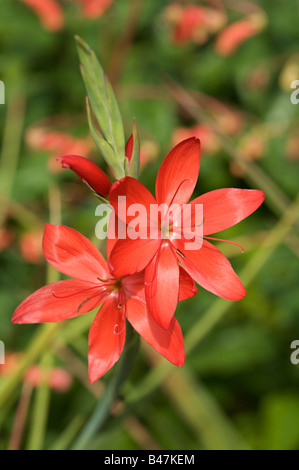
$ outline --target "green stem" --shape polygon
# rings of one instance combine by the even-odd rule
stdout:
[[[65,450],[69,449],[70,446],[74,439],[81,429],[84,422],[84,418],[82,415],[78,415],[72,420],[62,433],[55,441],[50,447],[49,450],[54,450],[56,451],[61,450]]]
[[[134,362],[139,344],[139,337],[134,332],[133,328],[127,323],[127,337],[125,347],[114,375],[110,381],[107,387],[104,395],[99,402],[93,413],[75,442],[72,449],[75,450],[82,450],[87,447],[88,444],[95,435],[97,433],[101,430],[106,421],[109,416],[111,408],[119,394],[122,386],[130,371]]]
[[[50,404],[51,391],[49,383],[50,373],[53,359],[51,353],[46,353],[43,357],[40,364],[42,371],[41,381],[35,393],[35,398],[32,413],[32,419],[29,431],[29,435],[27,447],[27,450],[43,450],[45,437]]]

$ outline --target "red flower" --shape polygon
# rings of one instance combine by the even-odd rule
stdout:
[[[10,246],[14,239],[14,233],[9,229],[4,229],[0,228],[0,252],[4,250]]]
[[[219,250],[207,241],[210,234],[221,231],[236,224],[256,210],[265,199],[262,191],[236,189],[221,189],[205,194],[191,202],[192,220],[189,220],[191,229],[195,226],[195,209],[197,204],[203,204],[203,239],[198,240],[198,250],[185,251],[185,244],[189,242],[180,229],[181,215],[176,212],[171,223],[162,217],[159,224],[157,240],[149,237],[149,227],[153,223],[148,215],[147,226],[140,228],[146,238],[127,239],[119,239],[115,245],[109,258],[110,267],[115,276],[123,276],[145,270],[145,290],[148,307],[155,320],[164,328],[168,328],[173,318],[179,295],[179,263],[196,282],[209,291],[227,300],[240,300],[245,296],[246,292],[240,280],[235,273],[230,263]],[[164,160],[158,173],[156,184],[156,200],[142,184],[133,178],[126,177],[114,184],[110,193],[110,202],[117,215],[124,213],[122,203],[118,201],[119,196],[126,196],[126,207],[136,203],[142,204],[149,215],[151,204],[165,204],[169,207],[173,204],[186,204],[191,196],[197,181],[200,165],[200,143],[198,139],[192,138],[182,142],[173,149]]]
[[[109,7],[110,7],[114,0],[78,0],[82,5],[83,10],[84,14],[87,18],[97,18],[103,15]]]
[[[55,367],[46,372],[41,365],[33,365],[27,369],[23,377],[23,381],[27,384],[33,387],[38,387],[47,381],[51,389],[61,393],[67,392],[70,388],[72,384],[72,378],[70,374],[65,370],[59,367]],[[1,365],[0,363],[0,375],[9,376],[14,373],[23,354],[11,352],[6,352],[5,357],[5,364]]]
[[[108,177],[96,164],[89,160],[83,157],[70,155],[70,156],[59,157],[57,160],[62,162],[62,167],[66,169],[70,169],[86,184],[95,192],[101,196],[108,197],[112,184]]]
[[[260,26],[252,21],[248,20],[241,20],[226,27],[218,37],[215,47],[218,53],[223,56],[228,56],[234,53],[238,48],[242,44],[248,39],[257,34],[261,30]]]
[[[59,30],[63,27],[64,23],[64,16],[62,8],[56,0],[22,0],[26,5],[34,11],[39,18],[44,28],[49,31],[55,31]]]
[[[23,259],[29,263],[38,263],[43,259],[42,255],[41,242],[43,234],[41,229],[33,229],[32,230],[22,233],[20,237],[20,248],[21,254]]]
[[[43,250],[47,261],[66,275],[75,277],[75,279],[61,281],[45,286],[31,295],[18,307],[13,316],[13,323],[22,324],[56,322],[72,318],[90,311],[103,304],[95,318],[90,330],[89,339],[89,373],[90,381],[94,382],[109,370],[118,360],[125,344],[127,319],[139,334],[162,355],[175,365],[182,366],[184,362],[184,349],[182,333],[178,322],[173,318],[168,331],[160,327],[149,314],[146,304],[144,290],[144,277],[142,273],[117,279],[110,273],[106,262],[101,254],[92,243],[81,234],[70,228],[63,226],[55,226],[47,224],[45,230],[43,241]],[[181,270],[181,284],[180,301],[195,294],[194,283],[185,272]],[[109,241],[107,248],[108,256],[115,242]]]
[[[49,170],[54,173],[60,170],[59,165],[57,163],[57,158],[61,155],[87,155],[90,153],[92,146],[91,141],[87,138],[82,138],[74,137],[68,133],[49,130],[43,127],[36,127],[34,126],[26,132],[26,141],[29,146],[36,150],[40,150],[48,152],[50,156],[48,163]]]
[[[174,33],[174,37],[176,42],[181,43],[187,42],[193,38],[195,32],[201,28],[202,32],[203,32],[201,38],[204,41],[206,37],[206,31],[205,26],[207,22],[208,17],[205,9],[197,6],[189,5],[183,9],[181,18],[179,23],[178,23]]]
[[[222,27],[226,20],[226,15],[224,11],[216,8],[207,8],[195,5],[186,5],[184,6],[177,3],[172,3],[165,9],[165,18],[172,28],[173,40],[179,44],[183,44],[192,41],[198,44],[203,44],[208,38],[210,34],[218,30]]]

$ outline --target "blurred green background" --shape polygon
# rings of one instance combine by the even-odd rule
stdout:
[[[153,191],[157,171],[164,156],[181,137],[197,134],[202,139],[203,147],[200,176],[194,196],[222,187],[260,188],[266,192],[265,204],[252,216],[219,236],[243,244],[245,255],[235,245],[217,244],[230,261],[249,292],[243,301],[235,303],[221,300],[199,287],[197,297],[179,304],[176,314],[184,333],[187,355],[185,367],[176,369],[143,344],[135,365],[104,429],[87,444],[92,449],[299,449],[299,368],[290,361],[292,341],[299,339],[299,224],[298,220],[299,140],[299,106],[291,103],[291,82],[299,78],[299,0],[266,0],[258,2],[243,0],[180,1],[140,0],[115,0],[99,18],[88,18],[77,1],[58,1],[65,22],[50,27],[22,0],[0,0],[0,79],[5,83],[5,105],[0,105],[0,338],[6,346],[6,366],[0,366],[0,449],[70,449],[103,393],[113,370],[94,386],[89,385],[87,372],[88,330],[95,312],[54,327],[11,325],[13,311],[24,298],[57,276],[46,265],[41,250],[42,229],[47,221],[69,225],[94,241],[96,199],[71,172],[61,171],[54,158],[64,153],[74,153],[89,157],[106,169],[89,135],[85,109],[85,91],[79,70],[74,35],[79,34],[94,48],[114,86],[119,102],[128,139],[135,116],[141,137],[143,165],[140,180]],[[183,11],[191,4],[204,10],[206,16],[194,26],[196,15],[187,21]],[[40,377],[43,367],[53,372],[50,387]],[[250,38],[241,38],[247,26],[252,33]]]

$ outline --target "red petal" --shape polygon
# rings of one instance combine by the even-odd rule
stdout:
[[[78,156],[64,156],[59,158],[56,160],[60,160],[63,168],[70,169],[84,182],[89,186],[97,193],[105,197],[108,197],[112,184],[107,175],[94,163],[86,158]]]
[[[156,182],[156,198],[159,204],[184,204],[188,202],[194,190],[198,177],[200,166],[200,141],[196,138],[190,138],[177,145],[165,158],[159,170]]]
[[[109,220],[107,237],[106,242],[106,254],[108,262],[112,251],[117,241],[118,241],[117,236],[117,230],[114,230],[113,224],[113,220],[111,224],[110,222],[112,217],[113,217],[113,212]]]
[[[127,216],[127,209],[131,206],[137,204],[144,207],[146,211],[147,216],[148,226],[150,225],[150,208],[151,204],[156,204],[156,200],[153,196],[144,185],[134,178],[130,177],[127,177],[115,182],[112,187],[110,195],[110,202],[116,214],[121,220],[127,224],[129,223],[133,216]],[[125,200],[119,201],[119,197],[125,198]]]
[[[187,300],[188,299],[195,296],[197,293],[197,289],[195,284],[193,280],[184,269],[180,266],[179,269],[179,301]]]
[[[137,298],[145,303],[146,302],[145,297],[144,275],[144,271],[142,271],[142,272],[127,276],[122,279],[122,283],[124,287],[125,291],[127,297],[133,297]]]
[[[128,239],[126,240],[118,240],[113,249],[110,255],[109,262],[110,271],[115,277],[120,278],[127,275],[142,271],[151,261],[159,249],[162,240],[150,240],[138,239],[134,240]]]
[[[134,138],[132,133],[127,143],[126,148],[125,154],[129,161],[129,163],[132,157],[134,142]]]
[[[144,339],[148,343],[160,354],[167,359],[173,364],[182,367],[185,361],[185,355],[183,338],[181,329],[177,321],[174,317],[171,322],[168,330],[166,330],[156,323],[149,313],[145,303],[143,303],[133,298],[127,300],[127,318],[134,328]]]
[[[156,322],[164,328],[168,329],[176,309],[179,295],[179,268],[178,261],[172,247],[170,246],[168,242],[163,242],[159,251],[146,269],[145,274],[145,289],[147,304],[150,312]]]
[[[184,239],[180,240],[177,239],[173,242],[180,251],[184,255],[185,259],[180,256],[179,260],[182,266],[195,281],[204,288],[218,296],[230,300],[240,300],[246,295],[246,291],[240,280],[234,271],[230,263],[220,251],[214,246],[205,240],[203,242],[203,246],[198,250],[184,252]]]
[[[79,279],[96,283],[99,278],[104,279],[108,279],[110,275],[106,261],[101,254],[89,240],[78,232],[68,227],[61,225],[57,226],[46,224],[43,241],[43,248],[44,254],[48,262],[61,272],[69,276]]]
[[[221,189],[209,192],[197,198],[191,202],[192,205],[199,204],[203,204],[203,218],[204,216],[203,231],[204,235],[213,234],[228,228],[238,223],[251,214],[264,202],[264,191],[229,188],[227,189]]]
[[[46,323],[57,322],[72,318],[90,311],[97,307],[101,302],[102,294],[92,298],[91,297],[100,292],[99,285],[83,281],[71,280],[67,280],[51,284],[44,287],[35,292],[21,303],[13,315],[12,322],[18,324]]]
[[[91,327],[89,335],[89,352],[88,356],[89,366],[89,378],[91,383],[93,383],[104,375],[118,360],[124,348],[126,333],[125,328],[119,333],[114,332],[116,325],[119,324],[119,318],[120,312],[118,306],[118,300],[117,295],[109,295],[100,309]]]

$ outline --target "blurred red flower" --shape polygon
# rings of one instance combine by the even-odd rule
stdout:
[[[65,23],[65,18],[63,8],[57,0],[20,0],[25,4],[37,15],[44,29],[53,32],[57,31],[63,28]],[[93,19],[102,16],[115,0],[67,0],[73,2],[80,3],[82,8],[83,15],[87,18]]]
[[[12,230],[8,229],[1,229],[0,227],[0,251],[2,251],[9,247],[10,246],[14,239],[14,234]]]
[[[189,128],[183,127],[178,127],[174,132],[172,137],[173,145],[176,145],[183,141],[195,136],[197,138],[201,141],[203,153],[214,153],[218,151],[220,147],[220,143],[218,138],[213,131],[209,126],[204,124],[200,124]]]
[[[30,263],[38,263],[42,258],[42,237],[43,235],[41,230],[29,230],[31,231],[24,232],[21,236],[19,241],[22,258],[26,261]]]
[[[215,44],[215,48],[218,53],[223,56],[228,56],[234,53],[245,41],[258,33],[261,29],[260,25],[256,22],[249,19],[245,19],[236,22],[226,27],[219,35]]]
[[[74,0],[76,1],[80,3],[81,3],[84,15],[89,18],[97,18],[103,15],[106,11],[112,4],[114,0]]]
[[[186,5],[184,6],[177,3],[172,3],[165,9],[165,17],[167,21],[172,27],[173,40],[177,43],[183,44],[192,41],[198,44],[202,44],[207,40],[210,34],[218,30],[222,27],[226,20],[226,13],[222,10],[208,8],[196,5]]]
[[[25,383],[33,387],[37,387],[41,385],[46,379],[51,389],[61,393],[67,392],[70,388],[72,384],[72,377],[67,371],[62,368],[58,367],[53,367],[46,373],[40,365],[33,365],[27,369],[27,370],[24,374],[23,379]],[[0,375],[7,376],[13,373],[17,366],[22,356],[22,353],[16,353],[7,351],[5,358],[6,363],[0,366]]]
[[[26,135],[27,144],[34,149],[48,152],[50,155],[49,163],[48,163],[50,171],[56,174],[59,170],[59,166],[56,159],[62,155],[88,155],[92,148],[92,144],[89,138],[84,138],[74,137],[68,133],[55,131],[49,131],[44,128],[31,128]]]
[[[44,28],[49,31],[56,31],[61,29],[64,25],[64,15],[63,10],[59,3],[55,0],[20,0],[35,12]]]

